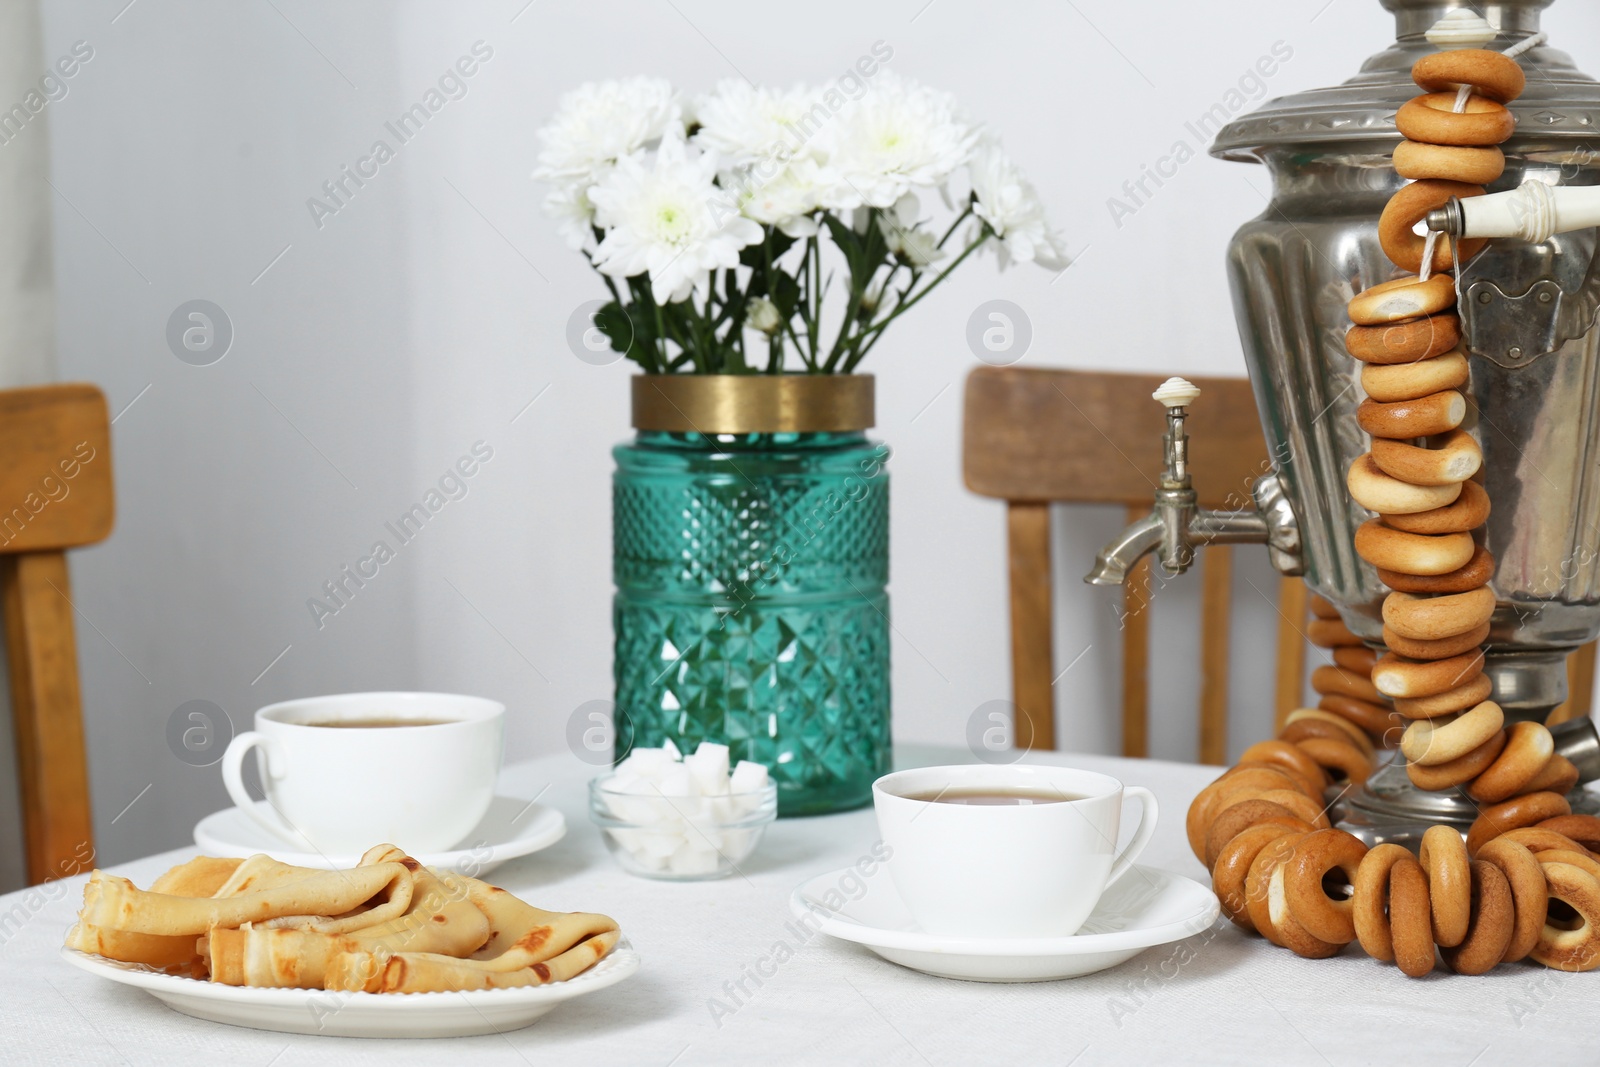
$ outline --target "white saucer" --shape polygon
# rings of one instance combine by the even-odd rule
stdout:
[[[476,878],[510,860],[539,851],[559,841],[566,832],[565,818],[558,810],[517,798],[496,796],[485,816],[457,849],[432,853],[413,853],[414,858],[428,866],[444,868]],[[325,869],[351,868],[359,864],[360,854],[325,854],[304,851],[264,829],[235,806],[202,818],[194,830],[195,844],[207,854],[227,858],[244,858],[262,852],[291,865]],[[404,849],[404,840],[390,842]]]
[[[72,964],[106,979],[146,990],[176,1011],[206,1020],[279,1032],[351,1037],[430,1038],[502,1033],[529,1025],[564,1001],[613,985],[637,971],[641,959],[624,939],[599,963],[571,979],[540,986],[485,990],[401,994],[240,987],[172,975],[63,947],[62,956]]]
[[[1042,938],[968,938],[924,934],[909,915],[886,869],[864,879],[851,867],[812,878],[795,889],[789,900],[792,913],[827,935],[861,944],[891,962],[940,977],[993,982],[1033,982],[1079,977],[1123,963],[1148,948],[1180,940],[1208,929],[1217,919],[1220,905],[1211,890],[1188,878],[1154,868],[1135,866],[1105,893],[1081,931],[1074,936]],[[866,891],[853,901],[848,895],[865,881]],[[825,902],[832,892],[834,904],[844,903],[832,911]]]

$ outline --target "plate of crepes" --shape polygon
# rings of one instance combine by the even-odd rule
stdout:
[[[200,857],[169,870],[144,891],[127,879],[94,871],[85,887],[84,905],[62,951],[67,961],[107,979],[144,989],[181,1013],[213,1021],[292,1033],[371,1037],[448,1037],[501,1032],[526,1026],[563,1001],[613,985],[637,971],[640,960],[611,918],[596,913],[544,911],[478,879],[422,865],[392,845],[370,849],[354,868],[330,871],[288,865],[263,854],[244,859]]]

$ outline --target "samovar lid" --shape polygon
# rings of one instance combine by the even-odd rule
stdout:
[[[1272,100],[1258,110],[1232,119],[1220,129],[1209,152],[1227,160],[1261,162],[1270,154],[1316,147],[1332,151],[1373,151],[1388,155],[1399,136],[1394,121],[1397,108],[1421,92],[1409,75],[1417,58],[1437,50],[1425,37],[1427,30],[1452,10],[1472,6],[1460,0],[1380,0],[1396,17],[1397,39],[1393,45],[1369,58],[1357,75],[1339,86],[1315,89]],[[1527,90],[1511,107],[1518,121],[1517,131],[1504,147],[1508,154],[1529,157],[1545,152],[1570,153],[1582,142],[1592,144],[1600,124],[1600,82],[1577,70],[1568,55],[1544,44],[1519,57],[1527,75]],[[1540,12],[1554,0],[1502,0],[1486,9],[1485,16],[1499,33],[1486,48],[1500,51],[1540,31]],[[1229,111],[1226,99],[1207,113],[1215,125],[1218,111]],[[1208,125],[1203,115],[1198,121],[1203,129]]]

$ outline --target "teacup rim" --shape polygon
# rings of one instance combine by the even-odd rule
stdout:
[[[1015,773],[1081,775],[1100,780],[1104,785],[1085,796],[1060,802],[1069,806],[1107,800],[1125,789],[1126,783],[1112,775],[1100,771],[1055,765],[988,764],[978,763],[904,768],[882,775],[872,783],[872,792],[875,806],[885,799],[915,804],[932,803],[898,793],[888,784],[893,780],[918,775],[942,774],[948,777],[979,778],[998,777]],[[1057,805],[1029,806],[965,806],[945,805],[950,811],[979,813],[980,817],[992,816],[994,812],[1031,812],[1046,811]]]
[[[401,729],[434,729],[441,730],[468,727],[503,716],[507,709],[505,703],[476,695],[427,691],[385,690],[313,695],[275,702],[257,709],[253,718],[258,728],[267,725],[278,728],[320,730],[325,728],[309,722],[288,720],[278,717],[286,712],[311,707],[356,703],[372,700],[407,701],[425,700],[436,705],[454,705],[449,714],[463,714],[461,718],[455,721],[414,726],[375,727],[376,730]],[[403,710],[427,714],[429,709],[417,707]],[[402,717],[396,708],[388,713],[390,717]],[[441,707],[434,707],[433,714],[447,714]]]

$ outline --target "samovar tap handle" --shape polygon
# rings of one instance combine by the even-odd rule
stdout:
[[[1600,186],[1554,186],[1536,179],[1528,179],[1517,189],[1465,199],[1452,197],[1444,206],[1429,213],[1426,218],[1427,227],[1461,239],[1482,238],[1515,238],[1534,244],[1543,243],[1556,234],[1600,225]]]

